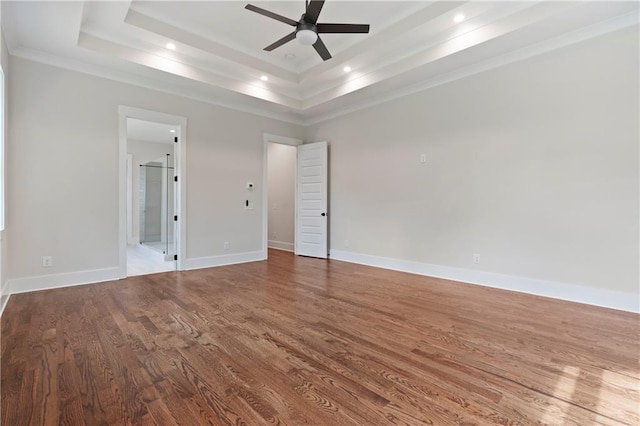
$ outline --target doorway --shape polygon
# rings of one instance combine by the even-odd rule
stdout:
[[[295,199],[297,146],[302,144],[302,140],[275,135],[265,134],[264,139],[263,197],[263,245],[264,257],[267,258],[268,248],[295,252],[296,203]]]
[[[127,221],[131,223],[127,228],[127,276],[142,275],[152,273],[172,271],[176,269],[176,262],[174,258],[176,254],[174,211],[176,203],[174,186],[175,166],[175,147],[174,138],[177,131],[176,126],[131,118],[127,118],[127,154],[132,159],[128,170],[127,203],[130,207],[127,211]]]
[[[181,214],[184,210],[184,182],[180,177],[184,174],[185,130],[187,119],[156,112],[121,106],[119,110],[120,126],[120,156],[125,166],[121,171],[120,189],[121,195],[120,228],[120,268],[122,277],[181,270],[181,255],[184,250],[185,222]]]

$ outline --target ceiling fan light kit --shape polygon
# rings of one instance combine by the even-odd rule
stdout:
[[[296,32],[296,38],[302,45],[309,46],[315,44],[318,39],[318,35],[316,31],[315,26],[307,24],[301,24],[298,28]]]
[[[321,58],[325,61],[332,57],[319,35],[321,33],[332,33],[336,34],[351,33],[369,33],[369,24],[346,24],[318,23],[318,18],[324,4],[324,0],[311,0],[307,3],[305,0],[305,12],[298,21],[283,16],[250,4],[245,5],[245,9],[252,11],[295,27],[295,30],[263,49],[266,51],[271,51],[296,38],[303,45],[312,45]]]

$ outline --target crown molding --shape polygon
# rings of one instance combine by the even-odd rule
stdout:
[[[305,121],[300,115],[293,112],[278,112],[268,108],[264,108],[247,105],[240,99],[242,95],[238,94],[238,102],[223,102],[212,97],[204,96],[200,93],[186,92],[184,87],[174,87],[169,84],[134,74],[105,68],[101,66],[28,48],[18,47],[9,51],[10,55],[16,57],[39,63],[86,74],[122,83],[128,84],[205,103],[280,121],[298,125],[305,125]]]
[[[172,59],[149,53],[95,36],[84,32],[80,32],[77,45],[95,52],[110,55],[140,65],[210,85],[278,104],[293,109],[300,109],[301,102],[294,98],[262,85],[248,83],[240,79],[228,77]]]
[[[609,33],[640,24],[640,17],[635,11],[630,13],[614,18],[529,46],[465,67],[454,70],[443,75],[437,76],[420,83],[396,90],[384,96],[377,96],[373,99],[348,106],[323,114],[318,114],[309,119],[305,120],[304,125],[313,125],[327,121],[358,111],[369,108],[407,96],[427,90],[434,87],[506,65],[520,61],[575,44]]]
[[[341,98],[301,111],[279,105],[268,104],[263,107],[252,106],[243,101],[243,95],[237,94],[238,102],[226,102],[199,93],[185,91],[184,87],[178,87],[143,76],[105,68],[101,66],[32,49],[20,47],[9,49],[9,53],[13,56],[53,66],[145,88],[255,115],[304,126],[313,125],[334,119],[354,112],[372,107],[444,84],[512,63],[523,60],[618,30],[637,25],[640,21],[636,11],[594,24],[554,38],[465,67],[456,69],[447,73],[410,86],[393,90],[382,96],[373,95],[365,100],[349,100],[348,95],[341,102],[355,102],[349,105],[337,105]],[[353,92],[349,95],[366,96],[367,87],[359,91]],[[332,110],[326,113],[320,112],[330,106]],[[275,107],[287,110],[282,112],[274,111]]]
[[[193,47],[209,54],[214,55],[235,63],[252,70],[259,70],[272,76],[294,84],[298,84],[298,75],[294,72],[285,69],[254,57],[250,55],[228,47],[222,44],[164,22],[130,8],[125,18],[126,23],[176,41],[185,45]]]

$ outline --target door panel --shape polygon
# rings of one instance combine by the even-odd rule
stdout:
[[[297,216],[295,253],[299,255],[323,258],[327,258],[328,251],[327,214],[327,181],[328,151],[326,142],[298,145],[297,168]]]

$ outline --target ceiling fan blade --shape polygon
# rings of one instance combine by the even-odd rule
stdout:
[[[287,24],[293,26],[297,26],[298,22],[289,18],[283,16],[264,9],[258,7],[250,4],[245,5],[245,9],[252,11],[271,18]]]
[[[275,42],[268,46],[263,49],[266,51],[271,51],[280,46],[296,38],[296,31],[293,31],[293,32],[287,35]]]
[[[324,0],[310,0],[307,6],[305,14],[305,21],[310,22],[308,23],[316,24],[320,13],[324,4]]]
[[[370,26],[367,24],[346,24],[324,23],[319,23],[315,25],[318,33],[368,33]]]
[[[314,48],[324,61],[328,60],[332,57],[327,48],[319,36],[317,40],[313,45]]]

